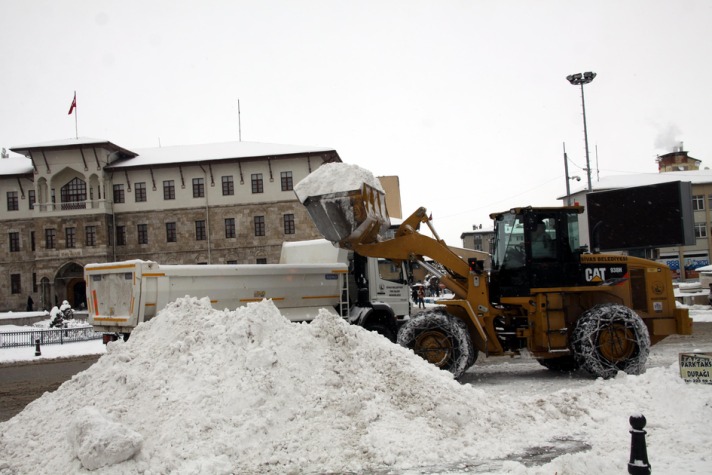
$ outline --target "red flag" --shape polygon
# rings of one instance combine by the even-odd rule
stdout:
[[[76,102],[76,93],[75,91],[74,97],[69,110],[68,115],[71,115],[77,105]]]

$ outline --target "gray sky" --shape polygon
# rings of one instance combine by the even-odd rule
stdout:
[[[590,157],[601,176],[657,171],[655,156],[672,151],[675,142],[684,141],[684,148],[704,166],[712,165],[712,134],[710,130],[712,54],[712,2],[707,0],[489,1],[410,0],[308,1],[1,0],[2,27],[0,91],[3,107],[0,123],[0,148],[75,137],[75,120],[67,111],[77,90],[79,136],[107,139],[127,149],[238,140],[238,99],[240,100],[242,140],[336,148],[343,160],[367,168],[377,175],[399,175],[405,214],[426,206],[442,239],[460,246],[460,235],[479,223],[489,225],[488,213],[516,206],[561,204],[554,199],[565,193],[563,143],[570,158],[569,173],[583,177],[574,187],[585,183],[585,153],[580,89],[567,83],[566,75],[592,70],[599,75],[585,89]]]

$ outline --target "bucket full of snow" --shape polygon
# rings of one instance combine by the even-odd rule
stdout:
[[[380,183],[370,172],[357,166],[340,163],[330,163],[323,165],[297,184],[294,190],[298,198],[305,206],[317,228],[326,239],[343,247],[350,248],[357,244],[368,244],[382,239],[390,225],[385,202],[385,193]]]

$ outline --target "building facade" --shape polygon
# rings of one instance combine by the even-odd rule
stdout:
[[[66,299],[74,308],[81,308],[86,302],[83,268],[86,264],[134,259],[151,260],[168,264],[230,264],[278,262],[283,241],[321,238],[320,234],[293,192],[293,186],[322,164],[341,160],[334,149],[244,142],[129,150],[105,140],[80,138],[10,148],[20,156],[0,158],[0,195],[7,203],[0,207],[0,235],[7,241],[0,249],[0,310],[24,311],[31,296],[35,309],[48,309]]]

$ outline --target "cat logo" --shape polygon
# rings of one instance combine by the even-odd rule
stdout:
[[[585,268],[585,278],[586,282],[601,282],[605,281],[606,268]]]

